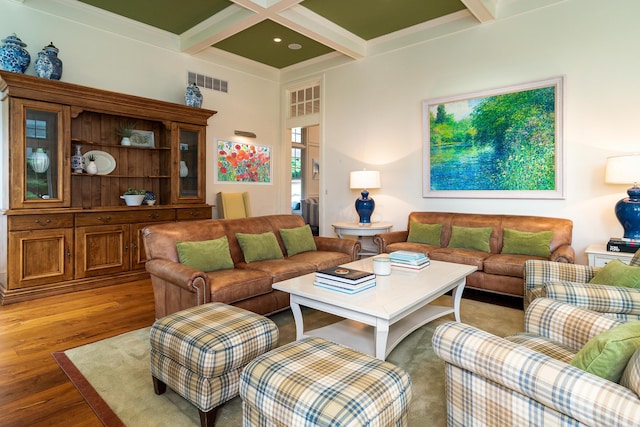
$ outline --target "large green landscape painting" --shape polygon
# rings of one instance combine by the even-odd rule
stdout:
[[[558,119],[559,107],[559,81],[554,80],[546,86],[524,85],[503,93],[425,101],[425,128],[428,120],[428,150],[425,154],[428,159],[427,169],[428,195],[437,197],[440,192],[464,192],[471,197],[533,197],[558,198],[560,179],[560,148]]]

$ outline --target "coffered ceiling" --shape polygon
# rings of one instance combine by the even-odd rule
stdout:
[[[329,54],[340,54],[355,59],[366,57],[369,44],[377,39],[389,38],[430,25],[437,25],[450,19],[471,16],[479,23],[494,19],[496,0],[178,0],[73,0],[103,11],[124,17],[173,34],[180,37],[180,50],[193,54],[210,47],[218,49],[280,69],[302,62]]]
[[[221,55],[234,61],[259,67],[269,66],[274,70],[287,69],[328,59],[354,60],[386,52],[479,26],[567,0],[7,0],[78,22],[148,43],[194,55],[209,52]]]

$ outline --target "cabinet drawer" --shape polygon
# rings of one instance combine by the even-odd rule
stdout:
[[[212,207],[201,207],[197,208],[177,208],[177,221],[183,220],[200,219],[208,219],[212,218]]]
[[[117,211],[111,211],[76,214],[76,226],[110,225],[111,224],[126,224],[142,222],[171,221],[175,220],[175,212],[171,209],[145,209],[143,210],[127,212]]]
[[[54,214],[48,215],[45,214],[41,215],[9,216],[8,223],[9,231],[24,231],[42,229],[65,228],[73,227],[73,214]]]

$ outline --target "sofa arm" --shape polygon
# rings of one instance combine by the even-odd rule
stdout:
[[[574,264],[575,260],[575,251],[573,247],[569,245],[565,244],[566,245],[561,245],[551,254],[550,261],[563,263]]]
[[[150,273],[152,281],[156,278],[167,284],[178,287],[197,294],[197,300],[200,305],[210,301],[210,281],[208,275],[204,272],[194,269],[183,264],[162,259],[153,259],[146,261],[145,266],[146,270]]]
[[[545,337],[569,347],[576,351],[583,347],[591,338],[623,322],[607,316],[569,304],[547,298],[536,298],[529,306],[525,314],[524,323],[525,331],[531,334]]]
[[[314,240],[316,245],[317,250],[326,251],[341,252],[347,254],[351,257],[351,261],[357,260],[361,249],[361,245],[360,241],[351,239],[341,239],[333,237],[324,237],[314,236]]]
[[[640,401],[635,393],[620,385],[593,375],[530,349],[508,341],[471,326],[455,322],[449,322],[437,327],[432,340],[435,353],[448,364],[454,365],[470,373],[471,377],[482,377],[520,395],[525,396],[543,405],[577,420],[586,425],[596,425],[637,426],[637,415],[640,410]],[[491,398],[484,395],[481,388],[476,391],[472,386],[474,381],[465,381],[464,387],[472,387],[467,392],[477,398],[480,405]]]
[[[589,310],[614,316],[624,320],[636,319],[640,318],[640,289],[595,284],[566,282],[550,282],[545,285],[545,289],[546,297],[555,300],[560,301]]]
[[[374,236],[373,241],[377,245],[378,249],[378,253],[385,253],[387,245],[392,244],[390,243],[406,242],[408,237],[408,231],[395,231],[391,232],[381,233]]]

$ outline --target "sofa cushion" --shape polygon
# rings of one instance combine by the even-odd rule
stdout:
[[[484,260],[492,254],[486,252],[469,249],[453,248],[437,248],[430,252],[429,257],[433,260],[449,262],[477,266],[478,271],[482,271]]]
[[[211,301],[224,302],[222,303],[231,304],[260,295],[266,294],[272,292],[272,287],[273,279],[270,273],[258,270],[242,269],[234,269],[213,271],[208,274],[210,281],[210,289]]]
[[[351,262],[352,261],[351,257],[343,252],[325,251],[310,251],[299,253],[287,259],[291,261],[301,262],[314,265],[316,270],[327,268]]]
[[[524,264],[527,259],[532,259],[532,256],[515,254],[492,254],[484,260],[484,271],[489,274],[517,277],[522,278],[524,275]]]
[[[303,225],[305,226],[288,229],[280,229],[279,231],[287,252],[287,255],[290,257],[299,253],[317,250],[311,229],[309,224]]]
[[[241,263],[236,265],[236,268],[241,269],[247,269],[261,271],[270,274],[274,283],[314,272],[317,270],[314,264],[295,260],[288,258],[286,259],[271,259],[256,261],[249,263]]]
[[[274,233],[270,231],[260,234],[254,234],[236,233],[236,237],[241,248],[246,262],[247,263],[264,260],[275,259],[283,259],[284,257]]]
[[[580,349],[571,362],[572,365],[591,373],[614,382],[619,382],[624,371],[631,357],[640,347],[640,321],[630,321],[616,326],[592,338]]]
[[[468,227],[452,226],[451,238],[448,247],[451,248],[459,248],[472,249],[485,252],[490,252],[490,245],[489,240],[491,235],[492,229],[491,227]]]
[[[592,284],[597,284],[635,288],[640,288],[640,268],[629,266],[617,259],[615,259],[606,264],[602,269],[598,271],[594,277],[588,282]]]
[[[519,254],[537,256],[547,258],[551,257],[550,245],[553,235],[553,231],[529,232],[505,228],[503,231],[503,247],[501,253],[506,254]]]
[[[228,241],[226,235],[217,239],[202,241],[180,241],[176,243],[177,250],[180,263],[201,271],[207,272],[224,269],[232,269],[234,266],[230,254]]]
[[[628,388],[636,393],[640,398],[640,349],[638,349],[632,356],[627,365],[620,381],[620,384]]]
[[[439,246],[440,242],[443,225],[441,224],[425,224],[414,221],[410,223],[407,241],[409,242],[431,244],[429,245]]]

